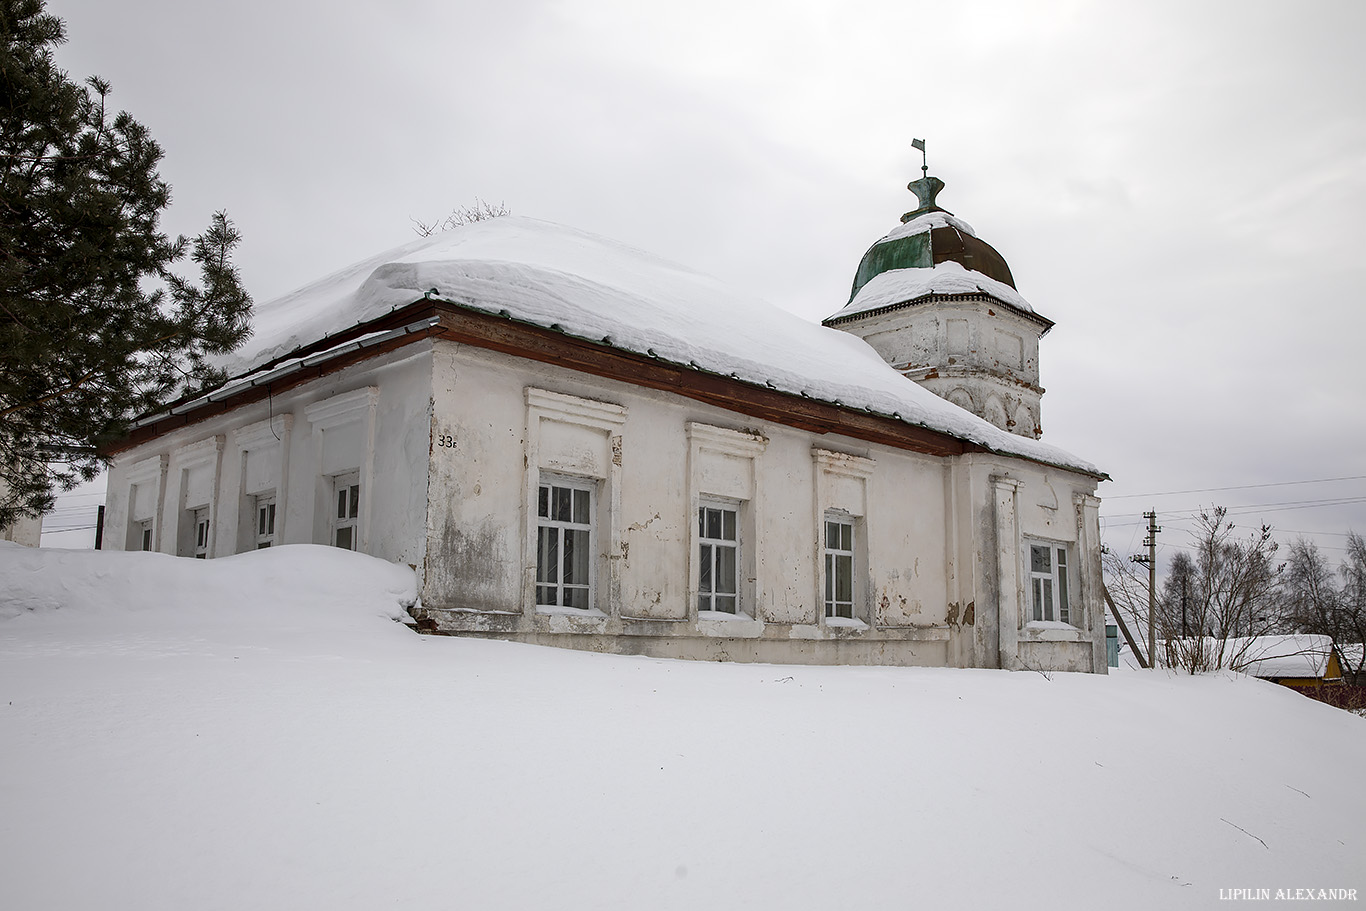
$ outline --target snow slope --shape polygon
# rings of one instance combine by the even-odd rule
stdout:
[[[28,909],[294,909],[991,908],[1215,908],[1221,888],[1354,888],[1365,898],[1366,721],[1265,683],[1234,675],[1194,677],[1138,672],[1104,676],[951,670],[705,664],[595,655],[497,642],[417,636],[391,619],[412,595],[410,574],[364,556],[298,545],[208,562],[134,554],[30,551],[0,546],[0,908]]]
[[[312,344],[419,300],[426,295],[670,362],[829,402],[867,410],[956,436],[993,450],[1099,475],[1097,467],[1054,446],[1008,433],[906,380],[861,339],[811,322],[739,292],[710,277],[654,255],[593,234],[529,218],[508,215],[430,236],[374,257],[256,308],[253,336],[248,345],[218,363],[232,376],[244,376]]]

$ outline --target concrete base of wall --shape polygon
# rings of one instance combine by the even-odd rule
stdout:
[[[591,616],[491,614],[421,608],[414,612],[419,630],[425,634],[468,636],[603,653],[675,659],[802,665],[947,666],[949,627],[926,627],[886,629],[837,627],[826,629],[812,625],[764,623],[743,619],[716,621],[638,621]],[[726,626],[733,627],[734,634],[726,635]]]

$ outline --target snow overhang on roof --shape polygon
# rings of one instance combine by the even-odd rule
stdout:
[[[1011,286],[978,272],[967,269],[957,262],[946,261],[930,267],[895,269],[879,273],[860,288],[848,305],[822,321],[828,326],[853,318],[936,297],[955,295],[984,295],[1012,309],[1048,330],[1055,324],[1036,312],[1022,295]]]
[[[1333,645],[1331,637],[1325,635],[1303,634],[1270,635],[1232,640],[1229,649],[1236,655],[1235,663],[1239,669],[1252,676],[1266,678],[1321,679],[1326,676]]]
[[[683,266],[605,238],[548,222],[512,216],[491,219],[422,239],[371,258],[257,308],[252,342],[217,363],[240,381],[308,350],[311,357],[322,342],[423,300],[442,301],[762,387],[886,417],[957,438],[987,450],[1104,477],[1094,465],[1053,446],[1005,432],[904,378],[859,337],[810,322]]]

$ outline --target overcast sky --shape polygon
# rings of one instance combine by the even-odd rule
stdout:
[[[1336,563],[1349,527],[1366,533],[1366,412],[1361,403],[1366,307],[1366,54],[1366,2],[1336,2],[904,2],[462,2],[458,0],[245,0],[217,5],[181,0],[48,0],[69,30],[58,60],[76,78],[95,73],[113,82],[113,102],[146,124],[166,150],[162,173],[175,189],[166,229],[193,235],[222,207],[245,235],[237,261],[258,304],[352,262],[414,238],[411,218],[433,221],[477,198],[624,241],[711,273],[814,321],[841,308],[861,254],[915,204],[904,184],[921,174],[911,138],[927,139],[931,172],[948,183],[939,200],[1005,256],[1026,299],[1058,324],[1041,345],[1044,438],[1098,464],[1115,479],[1101,485],[1108,543],[1125,553],[1141,541],[1138,512],[1157,507],[1167,544],[1185,544],[1190,511],[1208,503],[1253,507],[1238,522],[1271,522],[1284,542],[1308,532]]]

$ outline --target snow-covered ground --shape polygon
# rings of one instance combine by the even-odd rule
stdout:
[[[408,570],[333,549],[298,545],[206,562],[149,554],[30,550],[0,545],[0,907],[8,909],[743,908],[1214,908],[1231,889],[1353,889],[1366,901],[1366,721],[1269,684],[1229,674],[1199,677],[1133,671],[1106,677],[988,671],[702,664],[568,652],[490,641],[420,637],[393,620],[414,590]]]

